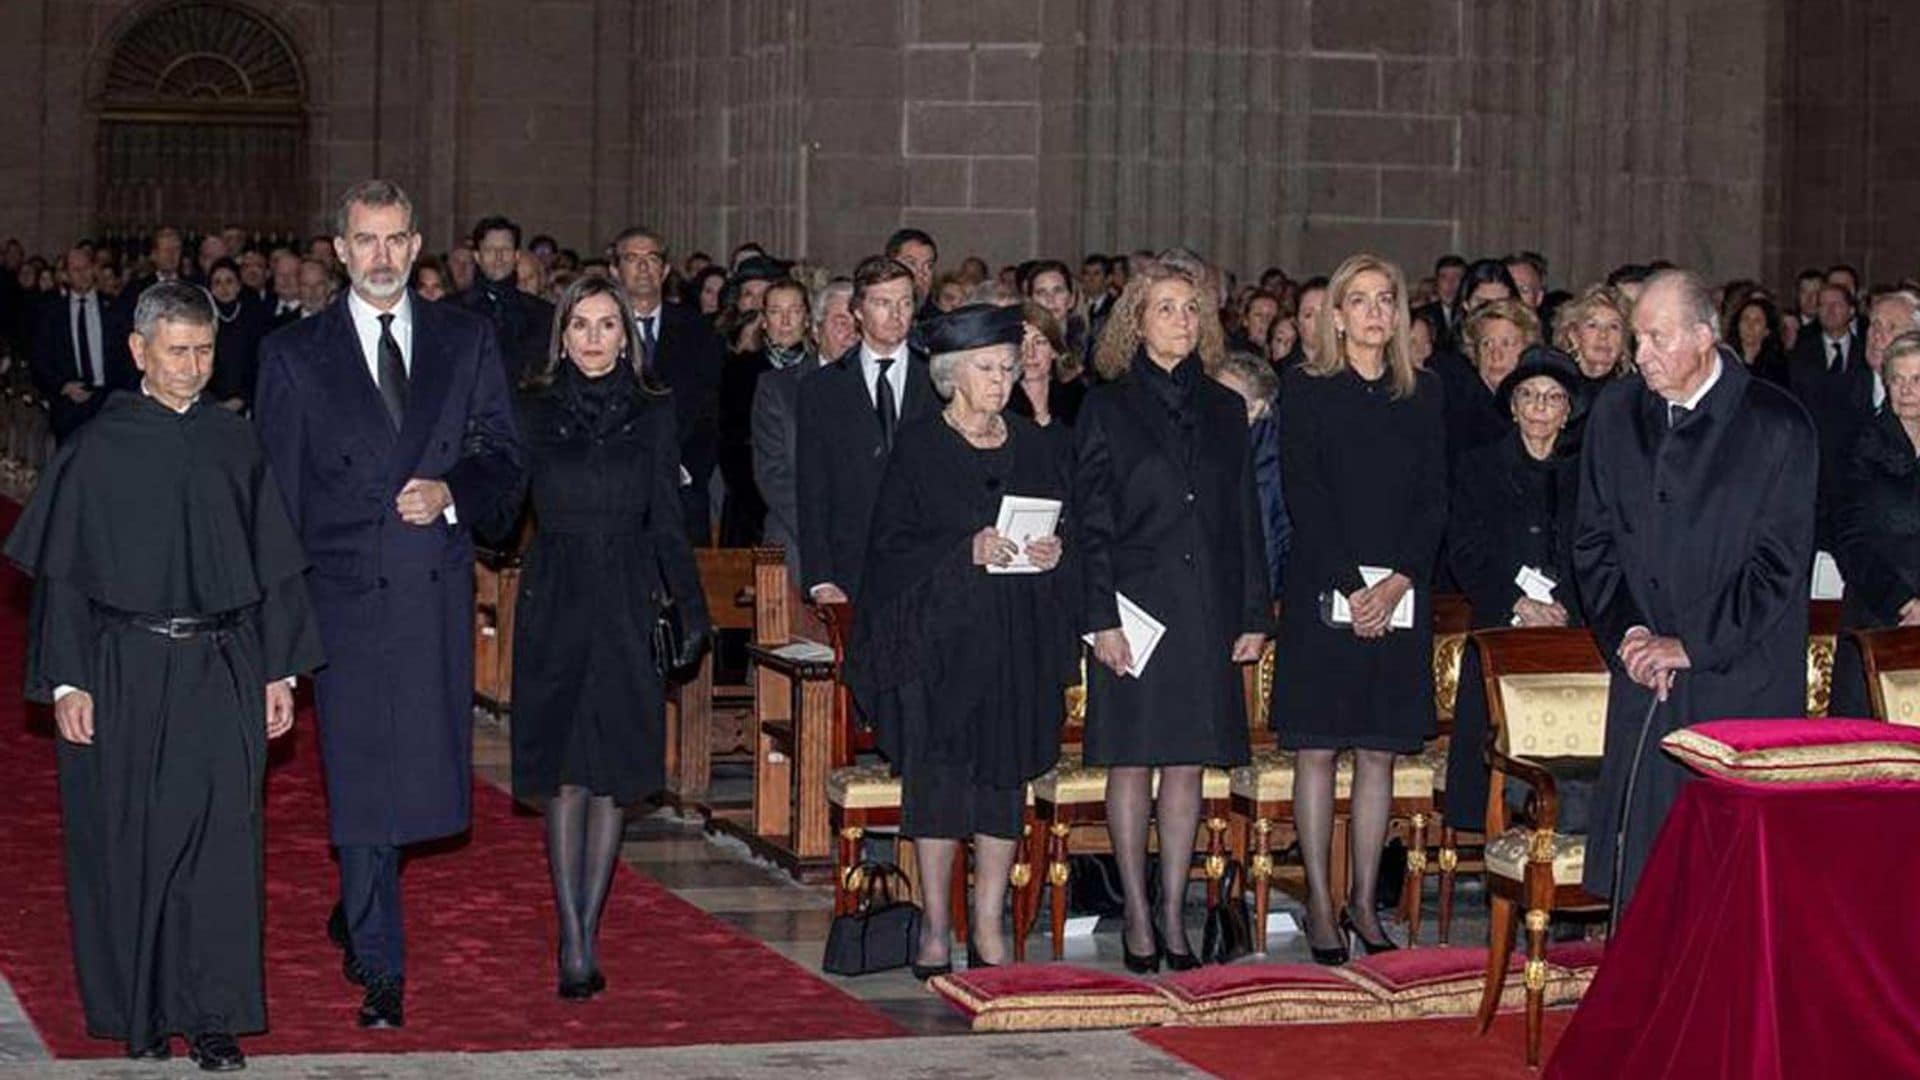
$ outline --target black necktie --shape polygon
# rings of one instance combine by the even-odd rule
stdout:
[[[381,331],[378,347],[378,388],[395,429],[401,428],[407,399],[408,377],[400,347],[392,332],[393,313],[384,313],[379,316]]]
[[[1845,356],[1838,341],[1830,343],[1831,354],[1830,371],[1838,373],[1845,370]]]
[[[654,362],[657,344],[655,328],[656,315],[649,315],[641,318],[642,330],[642,344],[645,355],[649,363]]]
[[[1669,402],[1667,408],[1669,428],[1673,428],[1693,410],[1689,407],[1678,403]]]
[[[87,318],[87,296],[77,296],[75,306],[74,333],[78,370],[81,382],[90,387],[101,386],[101,380],[96,378]]]
[[[875,409],[880,426],[884,445],[889,452],[892,447],[897,415],[897,406],[888,373],[896,359],[889,357],[876,359],[878,370],[875,393]]]

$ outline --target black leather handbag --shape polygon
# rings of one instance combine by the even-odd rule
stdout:
[[[910,900],[911,886],[902,871],[894,864],[866,861],[854,868],[862,882],[856,911],[833,918],[821,967],[827,973],[847,976],[868,974],[907,966],[916,954],[922,910]]]
[[[1201,954],[1202,961],[1213,963],[1230,963],[1253,952],[1253,930],[1249,911],[1240,880],[1240,863],[1233,861],[1228,863],[1221,883],[1219,903],[1209,910],[1204,927]]]
[[[685,646],[685,628],[682,614],[670,593],[662,586],[655,591],[656,615],[651,634],[651,650],[655,672],[664,679],[672,673],[675,658],[680,656]]]

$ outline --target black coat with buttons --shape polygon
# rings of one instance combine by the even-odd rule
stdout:
[[[525,443],[535,533],[521,573],[514,630],[513,784],[516,796],[535,799],[554,795],[561,784],[583,787],[626,805],[664,786],[665,686],[653,663],[651,635],[662,599],[671,596],[689,634],[706,630],[708,619],[694,554],[684,528],[679,490],[680,457],[672,398],[643,391],[624,365],[600,379],[587,380],[566,363],[551,387],[522,394],[517,415]]]
[[[1114,595],[1124,594],[1167,628],[1141,677],[1121,677],[1090,661],[1084,760],[1095,765],[1239,764],[1248,758],[1247,718],[1241,681],[1230,654],[1237,635],[1269,630],[1269,589],[1244,404],[1238,396],[1207,377],[1197,356],[1189,356],[1169,376],[1141,353],[1126,376],[1094,387],[1084,400],[1076,427],[1076,497],[1081,512],[1071,540],[1083,567],[1083,633],[1121,626]]]
[[[1431,656],[1432,626],[1430,586],[1447,518],[1445,409],[1439,375],[1420,371],[1412,395],[1394,398],[1389,375],[1370,381],[1351,370],[1315,377],[1296,365],[1283,374],[1281,398],[1282,474],[1294,529],[1288,562],[1271,718],[1282,746],[1292,749],[1367,749],[1417,753],[1435,725]],[[1369,640],[1323,618],[1323,597],[1362,589],[1361,565],[1398,572],[1413,582],[1412,625]]]
[[[1652,692],[1628,679],[1616,656],[1624,636],[1634,625],[1681,640],[1692,666],[1678,677],[1668,700],[1652,712],[1627,822],[1624,896],[1629,894],[1668,810],[1689,774],[1657,748],[1665,733],[1716,718],[1803,717],[1806,705],[1808,601],[1820,448],[1812,420],[1786,390],[1752,376],[1729,350],[1722,350],[1720,379],[1691,412],[1669,426],[1667,404],[1635,373],[1608,386],[1593,405],[1583,447],[1573,559],[1585,615],[1612,673],[1596,822],[1586,850],[1585,887],[1603,897],[1612,886],[1615,836],[1636,744],[1653,703]]]

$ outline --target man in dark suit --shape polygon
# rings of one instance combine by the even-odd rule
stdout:
[[[64,441],[99,410],[109,390],[129,388],[138,383],[125,341],[131,325],[121,325],[117,309],[109,307],[94,287],[94,260],[90,248],[76,245],[65,255],[66,290],[44,302],[39,314],[29,366],[36,389],[49,404],[50,425],[57,441]]]
[[[275,249],[271,257],[271,296],[266,304],[271,328],[275,329],[298,320],[302,316],[301,273],[303,259],[288,248]]]
[[[884,248],[884,255],[902,264],[911,272],[916,306],[915,319],[921,322],[940,314],[932,286],[938,262],[938,248],[931,234],[916,228],[900,228],[889,237]]]
[[[933,416],[939,409],[923,353],[907,345],[915,309],[912,270],[886,255],[864,259],[854,273],[851,304],[861,331],[858,344],[799,383],[797,452],[798,510],[803,585],[809,598],[818,603],[847,602],[858,598],[873,506],[898,427]]]
[[[511,519],[522,459],[497,343],[488,322],[452,305],[417,302],[405,288],[421,243],[408,196],[390,181],[370,180],[351,187],[339,204],[335,245],[352,281],[348,297],[270,335],[263,344],[256,408],[262,441],[311,565],[310,589],[329,661],[316,684],[332,843],[340,855],[341,899],[328,930],[345,952],[347,977],[366,987],[358,1021],[362,1027],[398,1027],[403,1023],[404,949],[398,877],[402,848],[467,829],[471,780],[473,533]]]
[[[472,232],[477,270],[472,286],[458,295],[458,304],[488,319],[493,326],[506,367],[508,385],[516,385],[524,373],[542,368],[551,340],[554,309],[551,303],[518,290],[516,265],[521,249],[521,228],[505,216],[491,216],[478,221]]]
[[[1816,325],[1802,329],[1789,363],[1789,387],[1811,416],[1819,437],[1820,479],[1816,541],[1817,550],[1831,551],[1833,508],[1846,454],[1861,426],[1872,417],[1873,376],[1866,362],[1864,340],[1856,328],[1854,297],[1844,284],[1830,282],[1820,288]]]
[[[1684,726],[1716,718],[1794,716],[1805,712],[1807,619],[1818,445],[1812,422],[1784,390],[1750,375],[1735,353],[1719,345],[1718,318],[1710,293],[1695,275],[1666,270],[1649,280],[1632,313],[1638,373],[1612,383],[1598,398],[1586,427],[1572,562],[1590,624],[1612,671],[1604,753],[1584,873],[1587,891],[1628,900],[1666,814],[1690,774],[1659,751],[1660,737]]]
[[[719,387],[725,348],[696,309],[664,302],[668,250],[665,240],[649,228],[633,225],[613,240],[610,252],[618,278],[626,290],[641,332],[641,348],[656,376],[672,390],[683,466],[687,473],[681,489],[683,511],[690,536],[695,546],[712,546],[712,515],[709,487],[718,457]]]
[[[851,280],[842,277],[830,282],[813,301],[813,336],[817,354],[785,369],[768,371],[755,385],[750,422],[753,477],[768,507],[762,538],[765,545],[784,547],[789,574],[796,583],[800,579],[798,491],[796,472],[798,403],[800,382],[853,346],[858,337],[850,307]]]

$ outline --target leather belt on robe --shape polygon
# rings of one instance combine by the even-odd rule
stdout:
[[[241,625],[253,610],[252,606],[209,615],[175,616],[130,612],[96,603],[93,609],[108,619],[172,640],[186,640],[209,634],[232,630]]]

